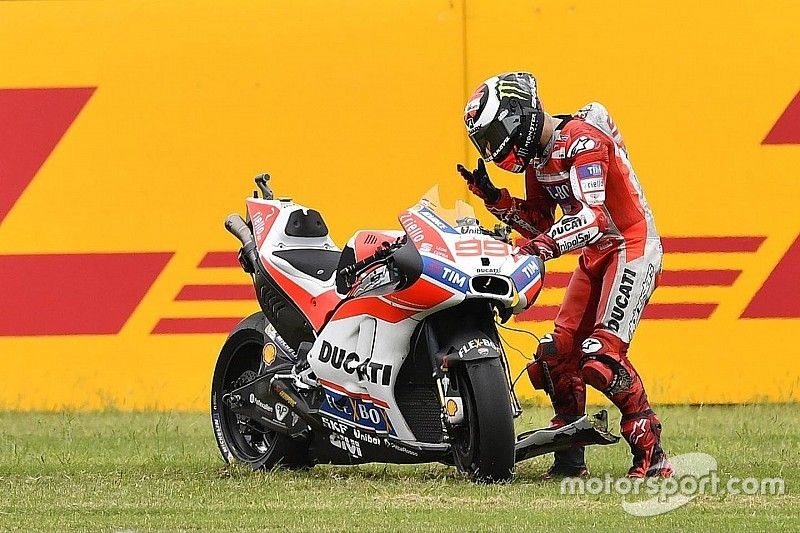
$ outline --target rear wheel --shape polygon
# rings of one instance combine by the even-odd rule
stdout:
[[[234,412],[222,399],[225,394],[255,379],[260,366],[264,344],[265,316],[259,312],[242,321],[233,331],[223,346],[216,364],[211,390],[211,405],[212,425],[219,449],[226,462],[241,462],[255,470],[271,468],[275,466],[300,467],[306,466],[308,451],[307,443],[267,429],[256,421]]]
[[[454,460],[457,468],[477,481],[489,483],[509,481],[513,475],[515,443],[513,418],[506,377],[501,363],[497,358],[465,363],[459,371],[459,387],[464,405],[465,415],[464,421],[455,429],[453,446]]]

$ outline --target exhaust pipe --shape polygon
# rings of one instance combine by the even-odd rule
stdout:
[[[288,405],[291,410],[310,426],[314,429],[319,430],[324,429],[320,418],[316,414],[316,410],[312,410],[304,399],[295,392],[293,387],[279,378],[272,381],[270,387],[270,391],[275,397],[279,398]]]

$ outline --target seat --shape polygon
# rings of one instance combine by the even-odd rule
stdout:
[[[300,272],[315,278],[321,281],[329,281],[336,271],[340,260],[341,252],[337,250],[310,248],[312,249],[298,249],[274,251],[273,255],[287,262]]]

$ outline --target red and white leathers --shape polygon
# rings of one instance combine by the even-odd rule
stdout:
[[[585,383],[603,392],[622,412],[622,432],[634,453],[634,466],[630,475],[643,475],[664,457],[658,444],[660,425],[651,409],[639,375],[627,358],[627,350],[643,310],[657,284],[662,264],[662,247],[652,214],[630,162],[622,137],[605,108],[599,103],[590,103],[574,116],[553,117],[560,121],[542,155],[526,169],[526,199],[513,198],[502,188],[500,199],[487,207],[528,239],[545,231],[556,243],[561,254],[582,248],[579,267],[572,276],[556,320],[554,333],[544,338],[537,354],[547,362],[553,385],[554,425],[568,422],[585,413]],[[540,365],[531,365],[528,372],[535,387],[542,388],[543,382]],[[555,206],[560,206],[564,217],[554,221]]]

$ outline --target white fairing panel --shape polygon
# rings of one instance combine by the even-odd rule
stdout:
[[[320,384],[324,387],[327,396],[321,409],[334,417],[359,427],[393,435],[405,440],[414,440],[414,436],[402,416],[393,393],[394,387],[401,367],[410,350],[410,338],[418,322],[412,318],[396,323],[391,323],[364,315],[331,321],[318,336],[308,356],[308,361]]]
[[[308,356],[309,363],[320,384],[325,388],[326,396],[322,409],[332,416],[354,425],[412,440],[414,436],[402,416],[393,391],[401,368],[410,350],[411,337],[420,320],[430,314],[458,304],[469,298],[491,299],[518,313],[532,302],[541,287],[542,277],[539,260],[526,255],[514,255],[510,245],[483,234],[477,226],[453,228],[424,205],[417,205],[400,217],[408,236],[416,246],[422,260],[422,273],[419,280],[409,290],[372,298],[374,303],[362,314],[332,319],[319,334]],[[378,303],[406,312],[404,319],[383,319]],[[486,293],[489,278],[505,281],[504,289],[491,293]],[[420,293],[414,293],[414,287],[428,295],[441,295],[426,301],[439,303],[419,306]]]

